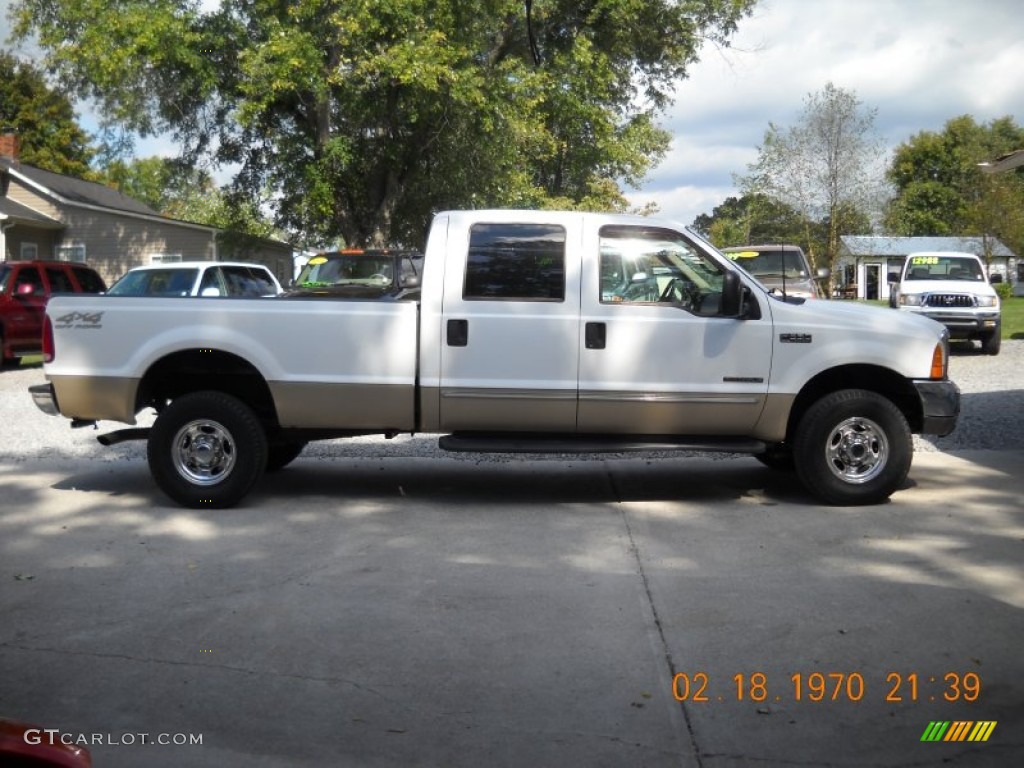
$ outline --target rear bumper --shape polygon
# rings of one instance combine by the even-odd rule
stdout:
[[[56,395],[51,384],[47,383],[48,384],[34,385],[28,388],[35,406],[48,415],[55,416],[60,415],[59,407],[57,402]]]
[[[922,414],[921,434],[930,434],[940,436],[948,435],[954,430],[960,411],[960,390],[953,381],[917,380],[913,382],[921,404]]]

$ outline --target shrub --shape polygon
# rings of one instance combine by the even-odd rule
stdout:
[[[994,284],[993,287],[996,292],[999,296],[1001,301],[1005,301],[1012,296],[1012,285],[1004,282]]]

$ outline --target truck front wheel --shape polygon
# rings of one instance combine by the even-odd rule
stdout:
[[[795,433],[794,456],[798,476],[808,490],[826,503],[837,505],[862,505],[880,503],[903,485],[910,468],[913,451],[912,437],[904,414],[890,401],[875,392],[849,388],[826,395],[812,405],[801,419]]]
[[[262,425],[251,409],[235,397],[216,391],[201,391],[175,398],[161,413],[150,432],[147,449],[148,464],[155,481],[161,490],[179,504],[193,508],[225,508],[235,505],[245,496],[262,474],[267,463],[267,439]]]

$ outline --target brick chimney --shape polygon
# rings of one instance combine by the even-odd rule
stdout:
[[[15,161],[19,159],[19,142],[16,134],[8,132],[0,134],[0,157],[6,158]]]

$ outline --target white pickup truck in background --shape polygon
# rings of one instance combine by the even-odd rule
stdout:
[[[694,449],[752,453],[769,466],[795,469],[808,491],[828,504],[868,504],[883,501],[903,484],[912,462],[912,432],[942,435],[954,430],[960,393],[947,376],[947,331],[929,319],[848,303],[777,297],[695,234],[673,223],[641,217],[574,212],[489,210],[437,214],[427,239],[419,299],[389,301],[308,297],[190,299],[68,296],[50,302],[44,336],[46,384],[31,388],[38,407],[82,425],[106,419],[131,424],[147,408],[158,413],[152,428],[122,430],[99,437],[103,443],[146,437],[151,473],[164,493],[187,507],[225,507],[241,501],[264,471],[287,465],[309,440],[371,434],[438,433],[446,450],[556,452]]]
[[[989,282],[981,259],[972,253],[938,251],[913,253],[908,256],[899,275],[895,275],[890,296],[890,306],[941,322],[949,330],[952,340],[980,340],[983,353],[997,355],[1001,346],[1001,314],[999,297]]]

